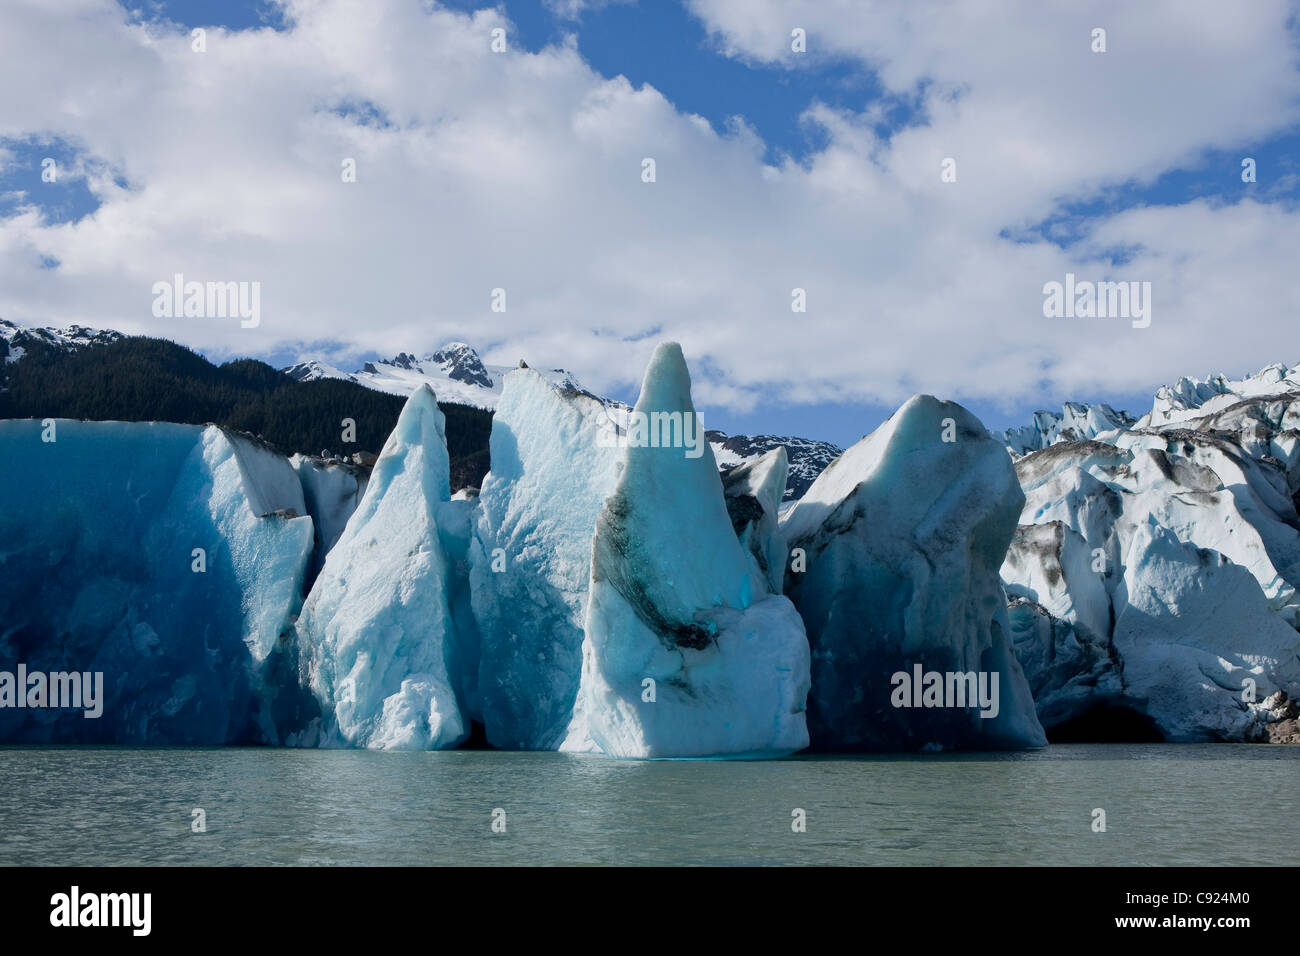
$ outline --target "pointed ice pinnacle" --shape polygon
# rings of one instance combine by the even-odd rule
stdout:
[[[625,466],[596,523],[579,701],[565,749],[595,748],[618,757],[773,756],[794,752],[807,745],[804,705],[808,689],[808,648],[802,625],[789,600],[772,595],[732,528],[712,450],[692,458],[687,447],[663,441],[627,446]],[[662,422],[675,415],[685,426],[676,434],[689,435],[694,412],[685,360],[677,343],[660,344],[650,362],[634,414]]]
[[[442,413],[429,386],[423,385],[410,396],[375,466],[363,498],[328,557],[299,618],[297,629],[309,685],[326,713],[321,743],[379,749],[436,749],[454,746],[468,734],[447,668],[455,633],[447,596],[447,563],[437,525],[438,504],[449,500],[449,466]]]

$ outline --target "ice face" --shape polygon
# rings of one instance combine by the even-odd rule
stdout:
[[[1114,652],[1124,661],[1123,675],[1130,694],[1141,695],[1168,740],[1248,740],[1256,737],[1270,718],[1266,701],[1280,689],[1293,699],[1300,691],[1300,642],[1295,631],[1269,610],[1249,572],[1215,552],[1184,544],[1169,530],[1145,523],[1136,527],[1125,558],[1124,577],[1117,591],[1118,612],[1113,635]]]
[[[583,634],[591,571],[592,536],[603,501],[614,489],[621,458],[613,444],[614,425],[600,401],[582,393],[554,385],[527,367],[507,373],[490,440],[491,469],[482,486],[469,554],[472,609],[480,635],[479,694],[487,739],[496,746],[526,749],[555,749],[569,724],[579,685]]]
[[[1016,467],[1027,497],[1019,528],[1000,573],[1011,595],[1017,653],[1024,663],[1045,725],[1050,731],[1104,708],[1123,708],[1149,719],[1158,733],[1173,740],[1258,739],[1279,715],[1279,691],[1292,700],[1300,690],[1300,638],[1296,633],[1300,537],[1279,467],[1257,461],[1237,446],[1214,435],[1176,429],[1120,434],[1112,443],[1066,443],[1019,460]]]
[[[817,480],[781,525],[792,552],[785,587],[804,619],[813,656],[808,725],[815,750],[1022,747],[1046,743],[1025,678],[1012,650],[1004,596],[997,575],[1024,499],[1006,451],[965,408],[926,396],[915,396],[875,432],[844,453]],[[923,683],[931,672],[953,674],[997,675],[999,698],[996,716],[981,716],[988,708],[925,705],[924,698],[909,693],[903,701],[896,696],[904,685],[894,675],[906,674],[910,691],[919,664]],[[944,705],[959,701],[945,693]]]
[[[1094,438],[1111,436],[1130,427],[1134,421],[1123,412],[1118,412],[1106,404],[1090,405],[1066,402],[1060,413],[1036,411],[1031,425],[1009,429],[993,436],[1002,440],[1011,454],[1018,457],[1063,441],[1089,440]]]
[[[437,527],[440,505],[449,501],[449,469],[443,417],[427,385],[412,393],[376,464],[362,500],[327,559],[298,620],[297,631],[302,663],[310,687],[322,709],[319,743],[380,749],[436,749],[454,746],[468,735],[447,664],[457,635],[448,600],[449,567]]]
[[[312,570],[313,576],[319,572],[327,555],[339,538],[363,496],[368,478],[364,470],[356,466],[316,459],[298,454],[289,459],[299,478],[306,507],[312,516],[316,532],[316,546]]]
[[[749,553],[755,570],[764,580],[771,593],[782,593],[787,548],[779,527],[779,516],[787,479],[788,461],[785,447],[777,447],[756,459],[732,469],[723,475],[724,492],[729,516],[742,545]]]
[[[6,673],[103,672],[97,720],[76,709],[0,707],[0,741],[196,744],[285,742],[384,748],[453,747],[477,719],[497,747],[601,751],[623,757],[775,756],[812,744],[823,749],[1026,746],[1100,707],[1128,707],[1171,740],[1266,739],[1300,696],[1300,371],[1279,365],[1240,382],[1183,380],[1162,392],[1139,424],[1104,406],[1069,405],[1008,436],[1017,469],[963,409],[921,395],[834,463],[778,524],[788,460],[782,448],[749,460],[718,478],[714,451],[695,445],[689,374],[677,347],[656,351],[636,411],[601,402],[554,375],[523,369],[506,374],[482,495],[449,496],[443,419],[427,387],[413,394],[367,487],[359,470],[295,456],[292,464],[260,443],[214,427],[58,421],[52,443],[38,421],[0,421],[0,608],[0,697]],[[896,675],[924,673],[997,675],[998,716],[981,718],[977,708],[896,707]],[[630,441],[636,412],[650,419],[646,442]],[[297,623],[302,586],[321,573]]]
[[[92,720],[71,709],[0,709],[0,740],[154,744],[277,743],[278,735],[270,710],[277,690],[268,684],[268,659],[301,604],[301,588],[311,555],[313,532],[295,474],[284,458],[248,440],[218,429],[159,423],[55,422],[52,443],[41,440],[48,430],[37,421],[0,421],[0,483],[10,507],[0,510],[0,670],[101,672],[103,676],[102,716]]]
[[[480,654],[480,637],[472,606],[469,553],[478,511],[477,495],[464,488],[455,494],[450,501],[438,502],[436,510],[439,538],[447,564],[447,597],[455,638],[447,648],[446,663],[456,697],[460,701],[463,714],[469,720],[482,722],[482,704],[478,686],[478,673]]]
[[[804,704],[808,689],[808,650],[801,622],[786,598],[771,595],[732,526],[713,455],[707,446],[694,458],[685,445],[660,442],[627,446],[625,467],[596,521],[579,699],[564,750],[596,749],[620,757],[776,756],[807,746]],[[634,414],[650,419],[656,414],[678,415],[686,433],[695,414],[690,395],[690,379],[679,345],[661,344],[651,360]]]

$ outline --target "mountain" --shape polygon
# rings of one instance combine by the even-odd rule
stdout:
[[[382,422],[367,424],[367,436],[358,448],[342,449],[336,427],[312,409],[327,396],[353,395],[341,386],[360,386],[368,391],[404,399],[426,384],[432,388],[448,418],[453,488],[477,485],[489,467],[487,440],[490,419],[469,413],[496,411],[506,374],[516,366],[486,365],[470,345],[454,341],[421,358],[406,351],[348,373],[322,360],[306,360],[276,372],[263,363],[245,359],[219,366],[230,371],[226,378],[253,375],[262,391],[275,392],[284,409],[253,412],[228,395],[213,404],[198,394],[220,387],[209,362],[173,343],[150,346],[119,346],[123,342],[162,342],[74,325],[64,329],[26,328],[0,319],[0,395],[6,390],[9,371],[16,374],[18,393],[0,402],[0,417],[69,415],[93,420],[217,422],[259,433],[259,428],[272,428],[264,438],[292,452],[316,456],[323,450],[375,453],[395,421],[401,402],[382,402]],[[795,437],[733,435],[711,430],[707,434],[720,469],[724,472],[757,460],[777,447],[785,447],[790,464],[784,502],[796,501],[842,449],[829,443]],[[590,395],[569,371],[535,369],[544,380],[560,389]],[[119,345],[99,362],[83,359],[54,370],[56,360],[107,345]],[[309,428],[298,428],[290,419],[290,405],[316,420]],[[618,417],[631,410],[621,402],[592,395]],[[313,386],[306,392],[282,391],[286,381]],[[480,442],[471,448],[462,443],[471,434]],[[77,396],[83,385],[95,395]],[[375,404],[365,399],[358,403],[368,408]],[[19,360],[35,357],[35,366]],[[447,411],[456,405],[465,411]]]
[[[360,370],[348,373],[320,360],[304,361],[282,370],[298,382],[340,378],[389,394],[409,396],[422,384],[429,384],[441,400],[494,411],[500,400],[505,374],[515,367],[484,364],[475,350],[465,343],[453,342],[421,358],[404,351],[392,359],[365,363]],[[794,437],[734,435],[710,429],[706,434],[722,472],[753,462],[777,447],[785,447],[790,462],[784,502],[798,500],[826,466],[843,452],[830,443]],[[567,370],[535,370],[550,384],[580,393],[589,394]],[[618,415],[629,410],[622,402],[592,395]]]
[[[50,351],[68,353],[91,347],[108,344],[124,338],[121,333],[110,330],[96,330],[77,325],[71,325],[63,329],[39,328],[26,328],[0,318],[0,388],[4,385],[5,370],[3,366],[16,362],[31,351],[43,352]]]
[[[737,467],[755,462],[774,449],[780,447],[786,450],[789,468],[783,502],[788,503],[802,498],[813,482],[829,464],[842,454],[842,449],[830,443],[795,437],[728,435],[722,431],[708,430],[706,434],[720,469],[724,474]]]
[[[126,422],[157,421],[199,425],[209,423],[256,435],[284,452],[326,457],[377,455],[397,421],[404,399],[347,381],[323,380],[300,382],[264,363],[246,358],[217,366],[185,347],[164,340],[79,329],[61,331],[19,329],[5,322],[6,361],[0,367],[5,377],[0,396],[0,419],[55,418]],[[491,415],[482,409],[448,403],[443,405],[454,487],[477,486],[488,466],[487,446]],[[352,428],[345,441],[345,422],[351,420]]]
[[[501,395],[504,374],[517,366],[485,365],[472,347],[464,343],[452,342],[422,358],[403,352],[391,359],[365,363],[360,370],[345,372],[321,360],[307,360],[284,369],[285,374],[297,381],[312,381],[322,379],[343,379],[385,393],[407,397],[422,385],[429,385],[441,401],[494,411]],[[536,370],[553,384],[581,390],[575,378],[564,369]]]

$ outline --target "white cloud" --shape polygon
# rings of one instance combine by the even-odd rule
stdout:
[[[1252,203],[1131,210],[1096,222],[1076,250],[998,238],[1047,216],[1064,200],[1194,161],[1204,148],[1245,145],[1296,122],[1300,90],[1288,5],[1260,2],[1246,18],[1219,4],[1117,4],[1087,15],[1037,5],[953,6],[696,2],[695,9],[734,56],[800,65],[784,53],[792,25],[808,29],[810,50],[861,60],[898,96],[920,96],[929,122],[880,139],[868,116],[813,105],[806,119],[825,128],[829,144],[802,164],[765,165],[763,143],[744,125],[720,135],[649,88],[595,75],[571,42],[537,52],[490,52],[491,29],[511,25],[494,9],[468,15],[406,3],[291,0],[289,31],[208,32],[206,54],[192,53],[187,33],[129,24],[111,0],[14,0],[0,7],[0,87],[25,91],[0,104],[0,136],[63,135],[126,176],[128,190],[103,175],[90,182],[104,205],[78,224],[47,225],[32,208],[0,223],[0,316],[26,322],[112,326],[246,355],[327,338],[386,353],[427,350],[452,338],[490,347],[488,359],[568,366],[599,390],[637,381],[655,340],[678,338],[697,367],[697,397],[742,408],[762,398],[896,401],[919,389],[967,399],[1034,395],[1041,380],[1061,389],[1142,387],[1190,371],[1246,369],[1289,357],[1288,283],[1300,220],[1294,207]],[[1153,281],[1153,325],[1043,319],[1041,286],[1067,272]],[[218,320],[153,319],[151,285],[178,272],[197,280],[260,280],[263,322],[256,331]],[[1120,245],[1138,248],[1130,263],[1111,269],[1095,256]],[[370,104],[388,123],[366,122],[333,111]],[[1089,30],[1107,27],[1109,53],[1088,53]],[[939,183],[942,157],[958,159],[958,183]],[[805,287],[810,311],[793,316],[789,293]],[[359,182],[341,183],[342,158],[356,158]],[[494,287],[507,289],[508,313],[489,311]],[[656,159],[657,183],[641,182],[641,160]]]
[[[544,5],[558,16],[568,20],[580,20],[583,15],[588,12],[598,11],[612,5],[619,4],[632,4],[637,0],[543,0]]]

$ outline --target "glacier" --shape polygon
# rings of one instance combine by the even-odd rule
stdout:
[[[1275,364],[1252,376],[1184,379],[1159,391],[1141,419],[1102,405],[1068,404],[1024,427],[991,434],[962,406],[919,395],[823,471],[797,440],[703,433],[708,441],[645,443],[633,420],[695,425],[690,376],[681,348],[669,342],[653,352],[635,409],[583,392],[564,374],[483,366],[466,346],[389,362],[409,399],[374,468],[297,454],[289,459],[256,438],[213,426],[69,421],[46,422],[0,420],[0,490],[20,504],[0,516],[0,705],[7,673],[103,672],[103,717],[87,720],[79,709],[0,707],[0,740],[10,742],[287,745],[435,750],[481,739],[498,748],[600,753],[625,758],[774,757],[808,748],[827,751],[1031,747],[1052,739],[1300,740],[1300,369]],[[491,389],[496,408],[483,487],[450,493],[445,421],[428,384],[432,368],[464,388]],[[996,676],[997,707],[897,694],[927,674]],[[0,334],[11,363],[28,347],[91,348],[113,336],[77,329],[37,339]]]
[[[1155,395],[1151,410],[1135,423],[1138,429],[1184,424],[1212,417],[1245,403],[1258,405],[1281,399],[1287,403],[1300,396],[1300,367],[1276,363],[1254,374],[1233,380],[1222,374],[1212,375],[1203,380],[1184,376],[1172,385],[1161,387]]]
[[[1229,380],[1224,375],[1212,376],[1203,381],[1184,378],[1157,391],[1151,410],[1134,425],[1134,432],[1158,432],[1191,431],[1216,437],[1234,444],[1263,467],[1295,502],[1300,495],[1300,369],[1277,363],[1241,380]]]
[[[1024,501],[1010,458],[973,415],[960,406],[920,394],[907,402],[881,427],[845,452],[817,479],[780,525],[792,554],[785,587],[804,620],[812,650],[812,687],[807,718],[815,750],[863,750],[1031,747],[1046,744],[1026,677],[1014,653],[1005,595],[997,575]],[[998,675],[999,701],[996,715],[986,717],[973,707],[896,707],[894,674],[911,674],[918,664],[928,673]]]
[[[362,499],[369,476],[366,469],[342,462],[294,454],[289,461],[299,479],[306,508],[313,518],[315,531],[315,551],[312,563],[311,574],[313,578],[318,574],[328,553],[341,536],[348,521]]]
[[[556,749],[565,736],[578,693],[594,531],[604,500],[614,492],[621,461],[609,437],[618,429],[602,402],[583,392],[553,383],[529,367],[507,372],[490,437],[491,466],[481,488],[469,556],[471,606],[479,634],[479,694],[486,737],[495,746],[523,749]]]
[[[295,743],[387,749],[437,749],[455,746],[468,736],[468,724],[456,694],[448,660],[454,656],[456,630],[449,598],[451,570],[439,528],[440,504],[451,501],[444,419],[431,389],[421,385],[408,400],[373,469],[362,500],[328,556],[296,624],[301,679],[318,701],[322,714],[312,727],[293,738]]]
[[[1237,446],[1210,433],[1175,430],[1122,432],[1113,442],[1065,442],[1028,456],[1015,463],[1027,500],[1000,574],[1008,591],[1016,643],[1048,730],[1117,710],[1142,717],[1165,740],[1260,740],[1300,692],[1297,586],[1300,581],[1300,525],[1279,468],[1256,461]]]
[[[1032,424],[995,433],[995,437],[1001,439],[1013,457],[1019,457],[1064,441],[1101,440],[1131,426],[1134,420],[1124,412],[1117,411],[1104,403],[1094,405],[1066,402],[1059,413],[1042,410],[1035,413]]]
[[[804,708],[809,688],[809,655],[802,622],[788,599],[773,592],[733,529],[713,453],[706,444],[698,458],[671,442],[629,443],[613,494],[604,503],[596,519],[578,701],[562,750],[597,750],[615,757],[764,757],[785,755],[808,746]],[[688,424],[695,415],[685,358],[676,343],[664,343],[652,355],[634,413],[652,421],[660,414]],[[759,481],[766,499],[777,495],[775,480]]]
[[[743,547],[747,549],[756,572],[763,577],[772,593],[781,594],[783,589],[787,548],[779,526],[781,508],[787,484],[788,458],[785,447],[779,446],[758,457],[722,474],[726,506],[733,528]]]
[[[297,612],[313,546],[313,528],[296,475],[284,457],[243,436],[217,428],[161,423],[112,423],[56,421],[0,420],[0,493],[17,506],[0,510],[0,660],[40,671],[103,672],[103,715],[94,720],[67,709],[0,709],[0,740],[15,742],[169,744],[277,743],[280,738],[274,715],[280,687],[269,676],[276,651]]]
[[[456,698],[460,703],[463,716],[472,722],[483,723],[482,706],[479,686],[480,632],[472,607],[471,566],[470,554],[478,508],[477,494],[474,489],[464,488],[452,495],[450,501],[439,501],[434,504],[440,545],[446,560],[446,595],[455,637],[446,648],[446,664]]]

